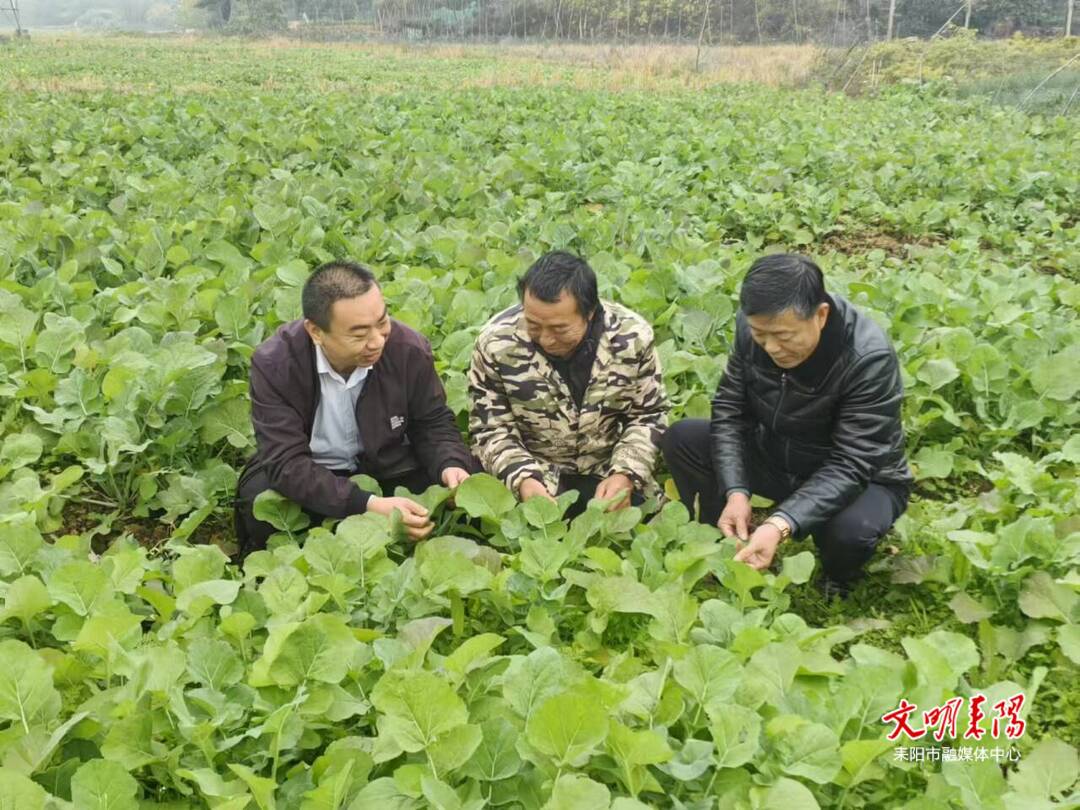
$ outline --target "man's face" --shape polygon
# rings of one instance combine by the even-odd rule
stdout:
[[[329,362],[339,373],[348,374],[358,367],[366,367],[374,365],[380,357],[391,330],[391,323],[381,291],[376,285],[366,293],[356,297],[338,300],[331,306],[330,330],[323,330],[310,321],[305,321],[305,327],[315,342],[321,346]]]
[[[791,308],[773,316],[757,315],[747,317],[753,339],[771,358],[776,365],[785,369],[795,368],[809,358],[816,348],[829,313],[829,305],[823,302],[809,318],[803,319]]]
[[[558,357],[565,357],[571,354],[581,342],[588,330],[588,319],[579,312],[576,300],[564,290],[557,301],[550,303],[542,301],[526,290],[523,300],[523,311],[527,333],[531,340],[549,354]]]

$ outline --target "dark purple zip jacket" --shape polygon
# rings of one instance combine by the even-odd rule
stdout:
[[[270,487],[314,513],[336,518],[363,512],[371,495],[346,478],[338,476],[312,459],[309,444],[320,393],[314,344],[300,319],[284,325],[256,349],[251,362],[250,387],[253,425],[258,449],[243,471],[240,482],[261,469],[267,475]],[[440,481],[442,471],[449,467],[471,468],[471,460],[435,369],[430,344],[421,334],[394,319],[382,355],[368,375],[357,404],[357,422],[363,450],[358,459],[358,470],[380,480],[400,476],[418,469],[425,470],[433,481]]]

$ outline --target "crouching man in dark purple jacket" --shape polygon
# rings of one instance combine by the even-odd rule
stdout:
[[[422,335],[390,317],[378,284],[370,270],[350,262],[333,262],[315,269],[302,290],[303,319],[284,325],[255,351],[250,369],[250,391],[257,450],[240,475],[236,505],[236,524],[241,556],[264,547],[273,527],[253,516],[253,501],[260,492],[271,488],[303,507],[314,519],[339,518],[368,511],[386,515],[399,508],[409,534],[415,539],[425,538],[433,528],[425,508],[409,498],[376,496],[353,483],[348,476],[366,474],[376,479],[386,494],[400,485],[419,493],[436,482],[456,488],[476,466],[463,441],[434,366],[430,344]]]

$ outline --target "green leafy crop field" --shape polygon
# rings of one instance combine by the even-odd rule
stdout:
[[[741,85],[614,92],[569,70],[537,66],[542,82],[484,82],[491,64],[408,55],[388,63],[352,50],[204,43],[144,46],[104,39],[0,48],[0,808],[27,808],[564,808],[1044,808],[1075,805],[1080,737],[1080,411],[1080,129],[1072,122],[896,89],[867,99]],[[233,565],[229,502],[240,465],[252,448],[245,375],[253,348],[299,311],[299,285],[318,262],[348,255],[376,268],[393,313],[429,336],[461,425],[467,408],[464,374],[479,325],[514,298],[515,277],[541,252],[561,246],[589,257],[603,290],[654,322],[674,418],[705,415],[730,345],[739,277],[767,249],[803,250],[820,259],[829,285],[878,318],[894,340],[905,372],[905,421],[918,494],[849,601],[824,603],[811,586],[812,544],[791,543],[776,570],[762,575],[730,559],[734,548],[675,502],[609,514],[591,509],[568,526],[552,503],[520,504],[492,478],[473,477],[455,494],[429,489],[441,536],[414,548],[396,539],[397,527],[372,514],[317,527],[280,497],[258,507],[281,529],[268,549]],[[889,740],[883,716],[905,701],[918,707],[910,722],[926,736]],[[961,737],[980,695],[985,697],[981,739]],[[934,708],[964,703],[956,732]]]

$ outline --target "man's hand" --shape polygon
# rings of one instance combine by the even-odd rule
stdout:
[[[752,512],[749,497],[740,492],[734,492],[728,497],[727,502],[718,522],[718,526],[726,537],[735,537],[745,542],[749,537],[749,528],[752,518]]]
[[[594,497],[601,500],[607,500],[622,494],[621,498],[608,506],[607,511],[617,511],[628,507],[631,502],[631,494],[633,490],[633,485],[629,477],[621,473],[615,473],[600,482],[596,488]]]
[[[555,500],[544,484],[535,478],[530,477],[525,479],[519,484],[518,491],[519,496],[522,501],[527,500],[532,497],[544,497],[553,501]]]
[[[427,537],[434,527],[428,517],[428,511],[422,506],[409,498],[399,497],[386,497],[372,496],[368,502],[366,510],[390,517],[395,508],[400,511],[403,525],[411,539],[418,541]]]
[[[734,558],[737,561],[743,562],[760,571],[767,569],[771,565],[777,547],[781,540],[780,530],[771,523],[765,523],[754,531],[746,546],[738,550]],[[742,544],[737,542],[737,546]]]
[[[444,469],[441,476],[442,484],[450,489],[454,489],[469,477],[470,473],[464,469],[459,467],[449,467]]]

